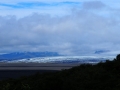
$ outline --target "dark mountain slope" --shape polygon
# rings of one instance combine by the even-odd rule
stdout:
[[[32,76],[24,77],[17,79],[12,79],[0,82],[0,90],[120,90],[120,60],[118,57],[112,61],[106,60],[106,62],[104,63],[98,63],[97,65],[83,64],[79,66],[75,67],[71,68],[73,69],[63,70],[58,72],[50,73],[41,73],[43,74],[38,73]]]

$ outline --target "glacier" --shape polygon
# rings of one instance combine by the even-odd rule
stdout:
[[[104,62],[109,59],[109,60],[113,60],[114,58],[114,56],[55,56],[53,57],[43,57],[29,58],[22,59],[12,60],[1,60],[0,62],[9,63],[86,63],[95,64],[100,62]]]

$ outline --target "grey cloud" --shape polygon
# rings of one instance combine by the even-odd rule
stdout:
[[[89,1],[83,3],[83,8],[86,9],[100,9],[105,7],[106,5],[100,1],[90,1],[88,2]]]
[[[91,12],[83,9],[81,10],[77,10],[75,11],[70,15],[65,16],[61,17],[52,17],[48,14],[49,15],[43,15],[36,13],[30,15],[23,18],[19,18],[19,20],[16,16],[12,16],[0,17],[0,52],[24,51],[55,51],[61,53],[61,54],[72,55],[92,54],[95,50],[99,50],[103,49],[112,51],[120,49],[119,44],[120,46],[120,41],[119,36],[120,36],[119,32],[120,22],[118,19],[120,17],[116,16],[115,18],[116,14],[113,14],[111,10],[108,12],[110,12],[108,17],[101,15],[101,16],[96,13],[98,12]]]

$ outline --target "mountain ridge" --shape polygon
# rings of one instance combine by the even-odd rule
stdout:
[[[0,54],[0,60],[7,60],[5,59],[10,60],[23,59],[29,58],[42,57],[46,57],[50,56],[48,57],[53,56],[61,56],[56,52],[51,52],[45,51],[47,52],[15,52],[4,54]]]

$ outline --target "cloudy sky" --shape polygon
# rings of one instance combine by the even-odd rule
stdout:
[[[118,0],[2,0],[4,1],[0,1],[0,53],[14,52],[21,51],[19,52],[26,51],[35,51],[33,52],[42,51],[53,51],[61,53],[59,54],[70,55],[89,55],[94,54],[95,51],[106,51],[104,54],[114,55],[120,53],[120,1]]]

